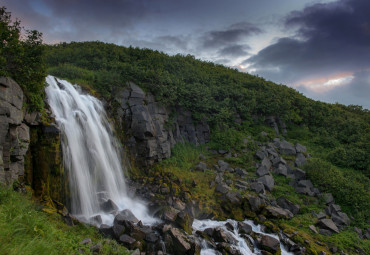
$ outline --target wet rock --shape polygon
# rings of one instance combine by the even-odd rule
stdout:
[[[101,215],[97,215],[92,217],[89,219],[90,224],[96,225],[100,225],[102,222],[102,220]]]
[[[234,239],[232,235],[225,231],[224,229],[220,228],[216,228],[213,233],[213,234],[212,238],[217,242],[223,242],[231,244],[236,244],[237,242],[238,241]]]
[[[257,181],[262,182],[267,190],[271,192],[273,190],[274,184],[274,180],[272,176],[270,175],[267,175],[263,176],[257,179]]]
[[[299,212],[299,205],[296,205],[294,204],[290,201],[284,197],[280,197],[277,199],[277,203],[281,208],[289,210],[289,211],[295,215],[296,214]]]
[[[162,215],[162,219],[166,221],[173,222],[175,222],[177,216],[180,211],[172,207],[166,207]]]
[[[108,213],[112,213],[119,210],[118,206],[110,199],[108,199],[108,200],[104,202],[101,204],[101,208],[104,212]]]
[[[192,246],[186,235],[177,228],[170,228],[170,230],[168,232],[172,240],[172,247],[171,247],[174,252],[178,254],[186,254],[191,250]]]
[[[261,249],[271,252],[274,254],[280,251],[280,244],[279,240],[276,239],[270,236],[266,235],[262,235],[262,236],[259,242],[259,245]]]
[[[153,243],[157,242],[159,239],[159,237],[153,232],[149,232],[151,233],[146,234],[144,240],[148,242]]]
[[[115,216],[114,220],[114,224],[118,224],[122,225],[124,221],[129,221],[134,223],[138,223],[139,221],[131,211],[132,210],[126,209],[121,211]]]
[[[320,228],[321,229],[328,230],[332,232],[339,233],[339,230],[335,224],[331,219],[324,219],[320,220],[317,224]]]
[[[179,226],[189,234],[193,233],[192,232],[192,226],[194,219],[188,212],[182,211],[177,215],[175,223]]]
[[[105,224],[101,224],[99,228],[99,232],[103,234],[106,237],[110,237],[110,238],[114,237],[113,227]],[[120,232],[119,230],[118,232]]]
[[[249,224],[242,222],[238,222],[238,229],[240,234],[246,234],[248,235],[252,233],[252,226],[249,225]]]
[[[226,221],[225,226],[229,231],[233,232],[234,230],[234,226],[229,222],[227,222]]]

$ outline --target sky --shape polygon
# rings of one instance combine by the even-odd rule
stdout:
[[[0,0],[0,6],[6,6],[14,18],[19,18],[26,29],[36,29],[43,33],[44,43],[52,43],[78,41],[102,41],[121,45],[152,49],[162,51],[170,55],[176,54],[193,55],[197,58],[236,68],[243,72],[258,75],[279,84],[284,84],[294,88],[310,98],[331,103],[354,104],[370,109],[370,0],[188,0],[184,1],[178,0]]]

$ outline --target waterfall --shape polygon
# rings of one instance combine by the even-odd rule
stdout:
[[[119,210],[130,209],[138,219],[147,224],[152,224],[156,220],[148,215],[146,206],[143,202],[129,197],[126,190],[122,160],[118,148],[118,143],[113,134],[113,129],[108,120],[102,103],[95,97],[82,93],[79,87],[64,80],[61,80],[49,75],[46,79],[48,85],[46,88],[47,99],[62,134],[62,140],[63,158],[66,171],[68,171],[70,191],[71,207],[71,213],[81,221],[90,222],[97,217],[102,219],[95,222],[95,225],[105,224],[112,225],[114,214],[105,210],[103,204],[109,201],[112,205],[111,201],[117,206]]]

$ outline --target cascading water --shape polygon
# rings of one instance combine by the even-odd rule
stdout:
[[[209,220],[194,220],[192,227],[193,227],[193,231],[203,231],[209,228],[219,228],[223,229],[226,233],[230,234],[236,241],[237,243],[233,244],[232,246],[243,255],[249,255],[260,254],[260,250],[256,247],[255,243],[253,250],[248,246],[245,239],[239,234],[237,221],[229,219],[226,221],[216,221],[207,219]],[[252,232],[259,234],[267,235],[279,240],[279,238],[277,235],[264,233],[261,229],[260,225],[256,225],[250,220],[245,220],[244,222],[252,227]],[[205,239],[202,243],[201,255],[216,255],[220,253],[207,246]],[[280,242],[281,255],[291,255],[292,253],[286,250],[286,249]],[[232,225],[234,230],[231,230],[226,227],[226,222]]]
[[[113,131],[111,126],[108,121],[102,103],[95,97],[88,95],[84,95],[78,87],[73,85],[66,81],[58,79],[52,76],[47,76],[46,81],[49,85],[46,89],[48,102],[55,116],[56,121],[63,134],[62,145],[65,168],[68,170],[71,201],[71,213],[81,220],[89,222],[92,217],[100,215],[104,224],[112,225],[114,215],[110,213],[106,213],[102,207],[102,201],[113,200],[120,210],[129,209],[144,223],[149,224],[153,224],[156,220],[148,215],[146,207],[142,202],[132,199],[127,195],[120,154],[118,152],[117,140],[112,135]]]

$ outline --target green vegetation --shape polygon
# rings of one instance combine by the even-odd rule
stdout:
[[[29,197],[6,188],[0,185],[0,254],[16,255],[21,254],[79,254],[81,250],[85,254],[93,254],[91,248],[98,243],[102,244],[100,251],[94,254],[130,254],[125,248],[112,240],[105,239],[97,232],[96,228],[80,224],[73,226],[67,226],[62,220],[60,215],[54,214],[47,214],[42,211],[42,206],[33,203]],[[86,238],[90,238],[93,244],[83,244],[80,242]]]
[[[327,160],[340,167],[347,167],[362,171],[366,176],[370,176],[370,113],[359,106],[345,106],[337,104],[333,105],[315,101],[307,98],[293,89],[283,85],[278,85],[258,77],[216,64],[197,60],[192,56],[175,55],[171,57],[163,53],[147,49],[130,48],[100,42],[68,43],[63,43],[47,47],[46,60],[49,73],[90,87],[95,90],[107,100],[111,100],[116,91],[122,89],[128,81],[134,81],[145,90],[153,93],[158,100],[170,107],[179,106],[191,111],[197,120],[207,120],[212,126],[213,141],[223,139],[225,129],[234,138],[237,134],[228,128],[243,130],[234,120],[240,117],[249,124],[253,118],[263,123],[265,116],[272,115],[280,116],[289,126],[296,125],[311,132],[317,145],[325,147],[332,152],[327,155]],[[225,144],[228,148],[231,144]]]
[[[42,45],[42,34],[35,30],[30,31],[28,30],[24,31],[25,36],[22,36],[22,30],[19,20],[12,22],[10,13],[6,11],[6,7],[0,7],[0,76],[5,76],[13,78],[23,89],[29,104],[29,110],[36,110],[41,111],[44,106],[43,98],[44,96],[44,82],[46,74],[46,69],[44,59],[44,45]]]

